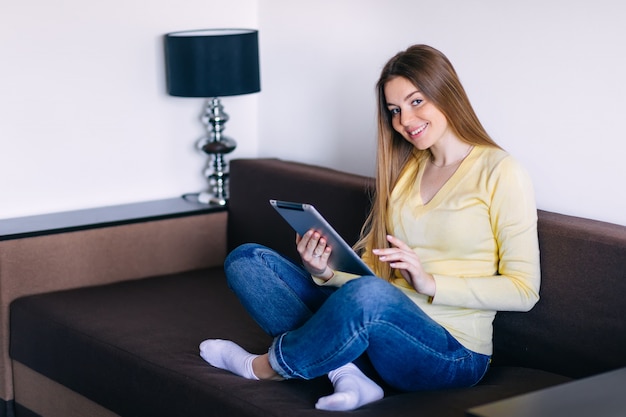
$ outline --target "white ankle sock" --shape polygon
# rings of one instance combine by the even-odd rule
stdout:
[[[384,394],[383,389],[359,370],[354,364],[350,363],[331,371],[328,375],[334,387],[335,392],[328,396],[320,398],[315,405],[317,409],[333,411],[346,411],[355,409],[369,403],[383,398]]]
[[[248,379],[258,380],[259,378],[254,373],[252,367],[252,362],[258,355],[251,354],[232,341],[219,339],[209,339],[202,342],[199,347],[201,357],[210,364],[215,367],[226,370]]]

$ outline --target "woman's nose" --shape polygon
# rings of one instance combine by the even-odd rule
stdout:
[[[411,111],[405,110],[400,113],[400,124],[405,127],[410,126],[412,122],[415,118],[413,113]]]

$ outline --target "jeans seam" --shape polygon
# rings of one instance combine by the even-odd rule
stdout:
[[[439,359],[453,362],[457,362],[465,360],[472,356],[472,352],[466,348],[454,339],[458,343],[464,354],[453,359],[446,355],[441,354],[441,352],[433,349],[429,346],[393,323],[386,320],[377,320],[372,323],[383,324],[391,328],[400,333],[407,339],[411,340],[413,345],[418,345],[424,350],[426,350]],[[446,331],[449,337],[453,337]]]
[[[311,364],[311,366],[318,366],[323,365],[328,363],[338,356],[342,353],[346,351],[348,347],[352,344],[354,340],[358,339],[363,335],[361,334],[368,333],[363,330],[359,330],[361,331],[354,332],[351,337],[346,340],[341,349],[331,353],[332,354],[316,362]],[[369,337],[368,339],[368,347],[369,345]],[[346,364],[342,364],[341,366]]]

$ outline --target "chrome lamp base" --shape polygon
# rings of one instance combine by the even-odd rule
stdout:
[[[226,205],[229,197],[228,188],[228,166],[223,156],[235,150],[236,146],[236,142],[232,139],[225,136],[222,133],[225,128],[225,123],[229,120],[229,116],[223,111],[223,107],[218,97],[208,100],[202,120],[209,134],[209,136],[199,141],[198,147],[209,156],[209,160],[205,169],[204,173],[209,183],[209,189],[198,194],[198,202],[205,204],[209,204]]]

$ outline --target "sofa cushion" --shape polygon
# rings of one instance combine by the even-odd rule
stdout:
[[[263,353],[271,341],[249,317],[227,286],[221,269],[211,269],[25,297],[11,304],[11,355],[13,359],[83,395],[122,416],[134,417],[183,416],[187,417],[228,416],[312,416],[329,414],[313,409],[316,399],[331,392],[332,388],[325,377],[309,381],[260,382],[247,380],[206,364],[198,355],[198,345],[204,338],[222,338],[234,340],[250,351]],[[493,367],[477,388],[401,394],[389,392],[387,398],[358,410],[356,414],[363,416],[463,416],[466,408],[562,382],[568,379],[546,372],[521,368]],[[356,413],[333,413],[338,416]]]

